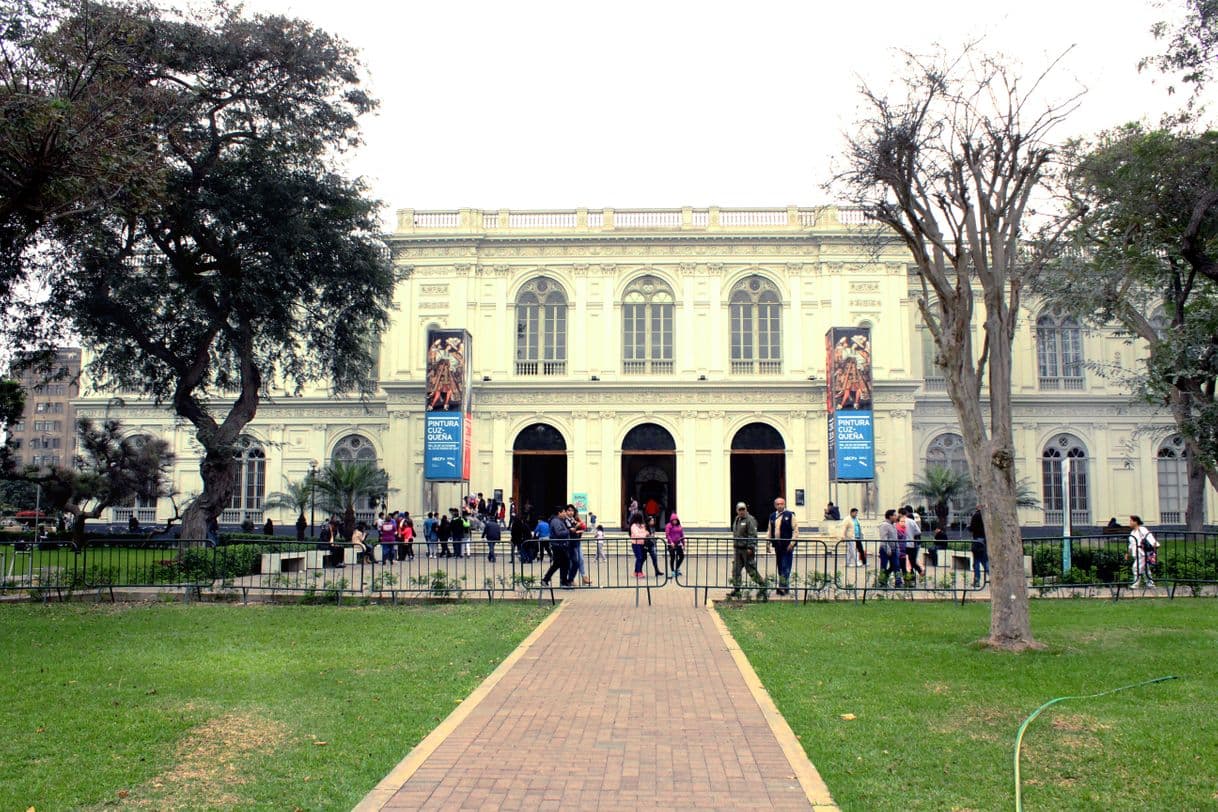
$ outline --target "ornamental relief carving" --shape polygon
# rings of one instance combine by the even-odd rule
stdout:
[[[420,294],[425,296],[428,295],[447,295],[449,292],[449,284],[445,283],[446,284],[422,284],[420,287]]]
[[[849,284],[849,291],[852,293],[857,293],[878,292],[880,289],[880,283],[877,281],[851,281]]]
[[[852,299],[849,303],[850,307],[859,308],[872,308],[877,309],[882,308],[883,304],[882,300],[878,299]]]

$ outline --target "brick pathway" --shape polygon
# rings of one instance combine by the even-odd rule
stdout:
[[[806,791],[706,608],[694,608],[690,592],[671,585],[652,592],[655,605],[634,608],[634,592],[586,589],[563,593],[565,604],[553,622],[402,784],[406,761],[365,799],[359,809],[620,809],[624,808],[813,809]],[[796,766],[820,781],[799,751]]]

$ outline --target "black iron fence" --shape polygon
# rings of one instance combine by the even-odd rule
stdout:
[[[671,581],[693,592],[694,601],[728,597],[806,601],[820,596],[866,600],[872,594],[959,598],[988,589],[988,566],[979,546],[966,540],[920,544],[801,539],[789,550],[761,538],[752,549],[724,536],[692,536],[677,548],[669,548],[662,537],[640,549],[620,535],[599,541],[587,535],[579,541],[529,540],[522,545],[478,540],[455,544],[369,545],[365,548],[292,541],[239,541],[215,546],[202,541],[93,540],[81,547],[68,542],[0,541],[0,593],[27,592],[47,599],[92,591],[102,594],[118,589],[181,590],[186,597],[208,592],[280,594],[306,598],[454,596],[553,598],[563,589],[633,589],[638,604]],[[1169,596],[1218,592],[1218,535],[1162,531],[1153,557],[1131,554],[1127,534],[1024,540],[1024,571],[1034,595],[1049,597],[1103,589],[1117,598],[1135,589]],[[1142,569],[1137,587],[1133,586],[1135,561]]]

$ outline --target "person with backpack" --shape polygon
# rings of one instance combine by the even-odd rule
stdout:
[[[544,574],[542,580],[542,584],[549,585],[552,575],[557,571],[560,576],[560,586],[565,589],[573,588],[573,584],[568,580],[568,572],[570,563],[568,555],[568,543],[571,535],[570,528],[565,516],[565,508],[559,508],[549,522],[549,527],[551,558],[551,564]]]
[[[776,557],[778,580],[777,595],[782,596],[789,594],[790,573],[793,565],[793,556],[798,536],[798,526],[794,513],[786,508],[785,497],[779,496],[774,501],[774,510],[770,515],[768,522],[768,536]]]
[[[1141,578],[1145,576],[1145,586],[1151,588],[1155,586],[1152,577],[1152,568],[1157,562],[1157,550],[1159,544],[1153,533],[1143,525],[1141,517],[1137,515],[1130,515],[1130,522],[1131,531],[1129,535],[1129,543],[1126,560],[1132,559],[1132,571],[1133,579],[1130,585],[1133,589],[1139,586]]]
[[[382,515],[382,519],[379,528],[379,534],[383,563],[393,563],[395,559],[395,537],[397,528],[395,520],[392,515],[386,516]]]

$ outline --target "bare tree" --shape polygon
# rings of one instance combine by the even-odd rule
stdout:
[[[1043,265],[1043,252],[1063,226],[1059,224],[1031,245],[1023,240],[1034,197],[1045,191],[1043,180],[1054,150],[1047,138],[1051,129],[1075,108],[1078,96],[1056,103],[1036,104],[1032,101],[1046,72],[1025,85],[1012,67],[969,46],[956,58],[907,54],[902,93],[897,99],[865,86],[861,89],[866,113],[848,142],[844,169],[833,182],[876,223],[893,231],[910,251],[923,288],[918,307],[936,346],[935,363],[943,370],[948,393],[958,417],[972,479],[982,502],[992,569],[990,646],[1011,651],[1038,646],[1031,630],[1017,507],[1017,484],[1011,410],[1012,349],[1023,285]],[[982,325],[981,347],[975,347],[972,330],[975,316]]]

